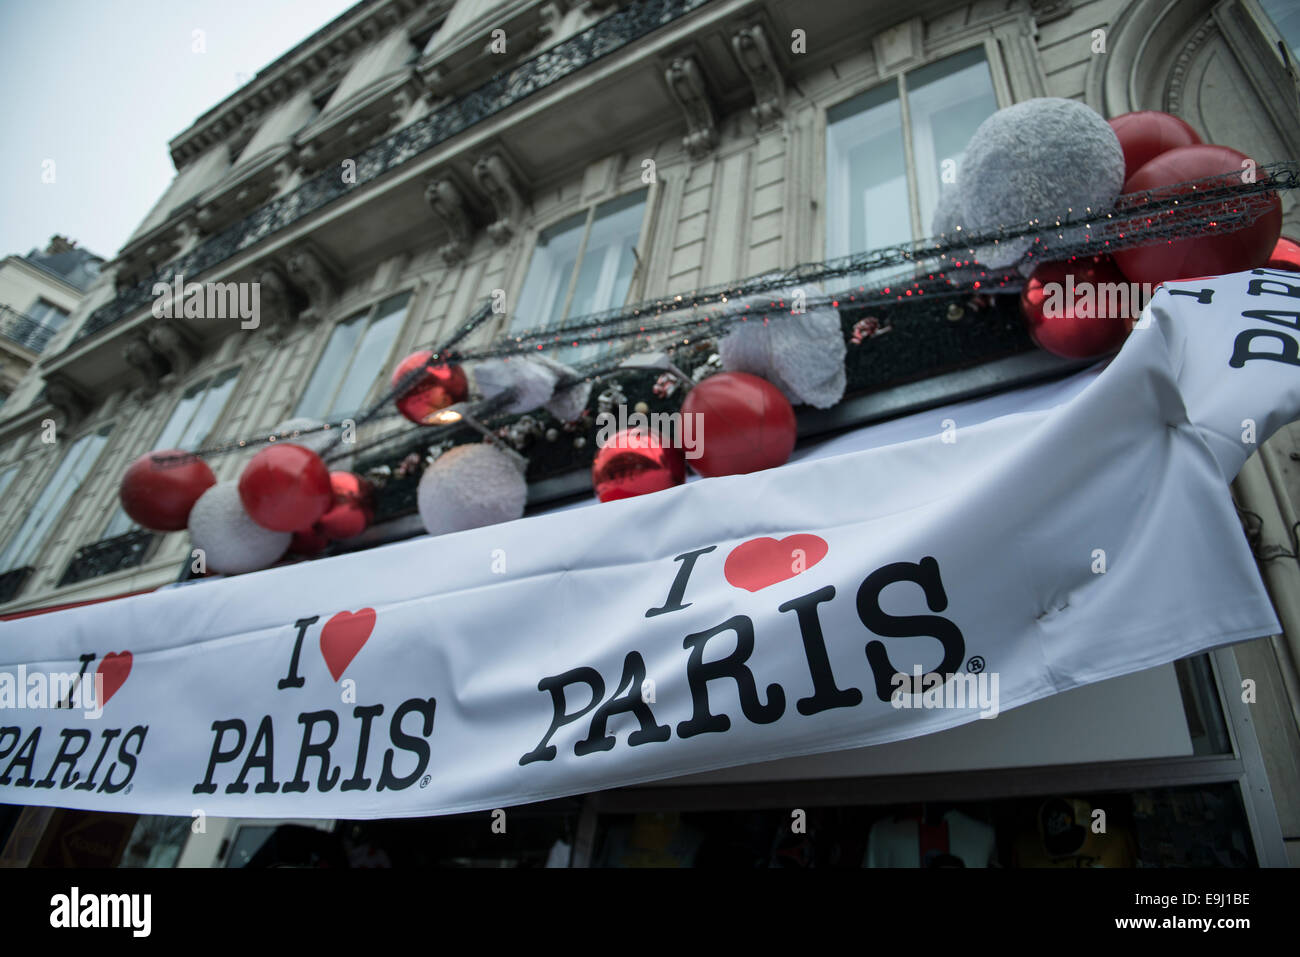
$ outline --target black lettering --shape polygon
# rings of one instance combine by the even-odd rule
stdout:
[[[330,767],[330,749],[337,737],[339,727],[337,715],[329,710],[301,713],[297,720],[304,726],[295,779],[284,785],[284,792],[306,792],[309,786],[305,776],[306,763],[310,757],[320,758],[321,766],[317,783],[318,792],[324,793],[332,789],[340,777],[341,769]],[[315,725],[324,722],[328,727],[328,734],[324,741],[316,743],[311,742],[312,732]]]
[[[746,662],[754,650],[754,632],[752,623],[747,616],[737,615],[710,630],[685,636],[684,647],[691,651],[687,666],[687,676],[693,703],[693,717],[677,724],[677,733],[682,739],[709,732],[724,732],[730,728],[730,719],[725,715],[714,715],[709,710],[708,682],[728,678],[735,680],[743,713],[752,723],[765,724],[776,721],[784,713],[785,699],[780,684],[772,683],[767,688],[769,699],[766,706],[759,701],[755,679]],[[704,648],[710,639],[724,631],[735,631],[737,638],[737,647],[731,654],[713,662],[703,662]]]
[[[46,777],[34,785],[39,788],[53,788],[55,774],[61,763],[68,766],[60,785],[60,789],[68,788],[79,776],[74,770],[77,761],[86,750],[91,738],[90,732],[83,729],[63,729],[60,733],[62,738],[59,749]],[[70,744],[73,739],[80,739],[80,746],[75,753],[70,753]]]
[[[194,786],[193,793],[215,793],[217,788],[212,780],[215,768],[218,763],[230,762],[242,752],[246,737],[246,725],[241,719],[233,718],[227,721],[214,721],[211,726],[215,735],[206,776],[203,782]],[[232,730],[237,733],[237,744],[231,749],[223,751],[221,745],[225,733]]]
[[[382,714],[384,709],[380,703],[372,706],[356,706],[353,710],[354,717],[361,718],[362,724],[354,775],[342,783],[340,791],[365,790],[370,788],[371,779],[364,777],[364,770],[368,753],[368,748],[372,722],[374,718]]]
[[[251,745],[247,759],[237,779],[226,787],[226,793],[245,793],[248,789],[245,779],[253,768],[261,768],[265,779],[255,787],[255,793],[274,793],[279,790],[279,784],[274,781],[273,762],[274,749],[272,720],[270,715],[265,715],[260,723]]]
[[[631,712],[636,718],[640,727],[627,738],[629,746],[670,740],[671,732],[670,726],[657,724],[648,704],[643,697],[642,689],[646,676],[644,661],[638,652],[632,650],[625,658],[622,677],[614,695],[597,710],[592,720],[588,737],[575,745],[575,754],[579,756],[612,749],[616,743],[616,737],[606,734],[607,723],[612,715]],[[627,695],[619,696],[627,687]]]
[[[83,654],[79,656],[81,667],[77,677],[70,688],[66,699],[58,704],[58,708],[72,709],[72,704],[73,698],[84,676],[89,663],[93,661],[97,656],[94,652]],[[102,702],[97,703],[102,707]]]
[[[375,790],[402,790],[412,785],[425,773],[431,754],[427,738],[433,731],[436,701],[432,698],[426,699],[412,698],[402,703],[394,712],[390,725],[390,738],[393,744],[416,755],[417,761],[415,769],[406,776],[398,777],[393,774],[394,757],[396,752],[389,748],[385,753],[379,781]],[[401,726],[404,718],[413,711],[423,715],[422,736],[418,737],[403,733]]]
[[[714,551],[718,546],[713,545],[676,556],[673,561],[681,562],[664,605],[660,607],[647,610],[644,617],[653,617],[690,607],[691,603],[682,603],[689,578],[699,556]]]
[[[1296,329],[1300,332],[1300,312],[1257,310],[1250,310],[1242,313],[1243,318],[1266,321]]]
[[[99,793],[117,793],[128,785],[137,768],[137,759],[142,748],[148,730],[147,726],[134,726],[123,737],[119,745],[118,756],[121,761],[127,768],[127,774],[120,783],[113,784],[111,780],[113,770],[117,767],[116,763],[112,764],[106,771],[105,778],[99,789]],[[133,737],[139,738],[139,742],[134,755],[128,751],[128,744]]]
[[[883,611],[879,604],[880,593],[890,584],[909,581],[922,586],[929,609],[938,612],[945,611],[948,601],[941,580],[938,562],[932,557],[924,557],[920,563],[898,562],[877,569],[864,580],[857,593],[857,612],[863,624],[876,635],[883,637],[935,637],[941,642],[944,654],[937,671],[940,683],[946,680],[943,675],[955,674],[966,654],[963,634],[951,620],[939,616],[921,615],[893,616]],[[884,644],[879,641],[870,641],[866,647],[866,656],[873,672],[878,698],[884,702],[890,701],[894,676],[901,672],[890,663]],[[908,676],[909,694],[920,694],[930,673],[922,676],[921,687],[911,687],[915,678]]]
[[[34,780],[31,773],[40,734],[40,727],[33,729],[31,733],[0,777],[0,785],[6,785],[10,783],[10,776],[15,767],[22,766],[25,770],[23,776],[17,780],[16,785],[23,787],[30,787]]]
[[[304,686],[306,680],[298,672],[300,653],[307,628],[318,620],[319,616],[300,619],[295,622],[295,627],[298,629],[292,653],[287,676],[277,682],[277,689],[282,690],[289,688],[300,688]]]
[[[16,726],[9,726],[7,727],[0,727],[0,759],[7,757],[12,750],[16,747],[21,736],[20,728]],[[10,736],[9,744],[6,747],[3,742],[6,736]]]
[[[787,601],[778,607],[779,612],[795,611],[814,689],[814,695],[797,700],[796,707],[800,714],[809,716],[834,708],[858,706],[863,700],[862,692],[856,688],[841,689],[837,687],[827,651],[817,609],[818,604],[832,600],[835,594],[835,587],[828,585],[806,595]]]
[[[560,675],[544,678],[538,682],[538,690],[552,695],[553,715],[551,725],[535,749],[519,758],[519,764],[523,766],[538,760],[552,761],[557,753],[556,747],[547,744],[550,739],[559,728],[575,721],[596,706],[604,696],[605,687],[602,677],[595,669],[588,667],[578,667]],[[592,692],[591,701],[580,710],[571,714],[566,712],[565,687],[579,682],[587,684]]]
[[[1296,298],[1300,298],[1300,286],[1272,279],[1265,279],[1261,280],[1249,280],[1247,294],[1254,296],[1265,294],[1273,294]],[[1266,288],[1270,286],[1281,288]]]
[[[1240,332],[1234,341],[1234,351],[1228,365],[1233,368],[1242,368],[1246,362],[1255,359],[1265,359],[1300,366],[1300,347],[1295,339],[1277,330],[1253,329]],[[1277,339],[1282,345],[1281,353],[1261,352],[1250,352],[1252,341],[1259,337]]]
[[[95,777],[112,741],[121,733],[121,729],[107,729],[102,734],[102,741],[101,750],[87,778],[84,782],[75,785],[74,790],[93,791],[96,785]]]

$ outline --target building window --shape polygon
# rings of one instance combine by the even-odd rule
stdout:
[[[600,204],[551,226],[539,234],[510,327],[511,334],[545,329],[575,318],[622,306],[626,301],[638,262],[635,248],[641,233],[648,190],[641,190]],[[563,361],[577,363],[595,357],[606,347],[601,343],[563,352]]]
[[[827,258],[833,258],[928,237],[941,189],[953,189],[960,180],[959,162],[964,148],[978,125],[998,108],[991,74],[982,48],[975,48],[910,71],[831,108],[827,115]]]
[[[1260,4],[1287,46],[1294,66],[1300,59],[1300,7],[1295,4],[1294,0],[1260,0]]]
[[[48,328],[55,330],[59,329],[70,315],[69,311],[40,298],[28,310],[27,315],[36,322]]]
[[[190,386],[184,393],[152,447],[153,451],[176,449],[194,451],[209,437],[236,384],[239,370],[236,366]],[[112,538],[132,530],[136,525],[119,505],[100,539]]]
[[[336,325],[297,406],[296,415],[333,420],[345,414],[359,411],[376,380],[388,371],[391,349],[403,324],[411,293],[405,292],[386,299]]]
[[[81,436],[70,447],[36,501],[28,510],[25,518],[0,555],[0,570],[10,570],[31,564],[42,545],[47,534],[74,494],[89,475],[105,445],[112,426],[106,425],[97,431]]]

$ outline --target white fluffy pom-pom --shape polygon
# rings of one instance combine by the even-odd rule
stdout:
[[[272,531],[259,526],[247,515],[241,502],[236,480],[215,484],[201,495],[190,512],[188,526],[194,548],[203,550],[206,567],[211,571],[233,575],[269,567],[285,553],[292,537],[290,533]]]
[[[578,379],[575,384],[557,388],[545,404],[545,408],[557,419],[563,422],[571,422],[579,418],[586,409],[591,391],[591,383],[580,378],[574,369],[545,355],[540,355],[534,358],[557,374],[560,379]]]
[[[514,389],[515,398],[504,410],[510,413],[527,413],[544,405],[553,395],[558,377],[556,372],[543,363],[524,358],[514,358],[509,360],[490,359],[467,366],[477,392],[485,399],[490,399]]]
[[[819,408],[828,408],[841,400],[846,386],[845,359],[846,347],[839,314],[834,308],[814,308],[802,314],[775,314],[765,323],[759,317],[774,299],[790,303],[791,299],[788,291],[779,295],[769,294],[748,300],[756,317],[734,324],[717,346],[723,369],[757,375],[776,385],[793,403],[804,403]],[[805,290],[805,294],[816,295],[817,290]]]
[[[963,230],[981,232],[998,226],[1025,227],[1032,220],[1066,215],[1069,208],[1081,216],[1089,206],[1096,213],[1112,209],[1123,187],[1125,166],[1123,152],[1113,128],[1096,112],[1078,101],[1059,98],[1035,98],[995,112],[977,128],[965,150],[961,171]],[[999,257],[985,256],[984,261],[1006,258],[1006,252]],[[1012,248],[1024,245],[1024,240],[1012,244]]]
[[[527,484],[516,462],[499,449],[485,443],[456,446],[440,456],[422,475],[417,492],[419,513],[427,531],[434,535],[464,530],[516,519],[522,516],[527,496]]]

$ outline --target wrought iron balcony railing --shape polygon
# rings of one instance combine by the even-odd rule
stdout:
[[[152,300],[155,282],[169,282],[178,274],[193,278],[333,202],[354,189],[375,180],[417,156],[473,126],[709,2],[705,0],[640,0],[622,7],[585,30],[509,70],[503,72],[444,107],[382,139],[357,156],[355,184],[345,183],[335,168],[327,169],[287,194],[268,203],[139,282],[120,291],[116,298],[93,312],[77,335],[78,341],[116,323]]]
[[[91,579],[125,569],[137,567],[143,562],[156,536],[150,531],[138,529],[127,533],[83,546],[75,552],[58,583],[60,587]]]
[[[8,306],[0,305],[0,335],[9,340],[35,353],[41,353],[58,330],[25,314],[12,309]]]

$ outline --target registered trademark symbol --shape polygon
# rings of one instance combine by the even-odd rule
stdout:
[[[431,775],[426,774],[421,780],[419,785],[422,789],[427,787],[431,782]]]
[[[967,661],[967,669],[969,673],[977,674],[983,671],[985,667],[984,659],[980,656],[974,656]]]

